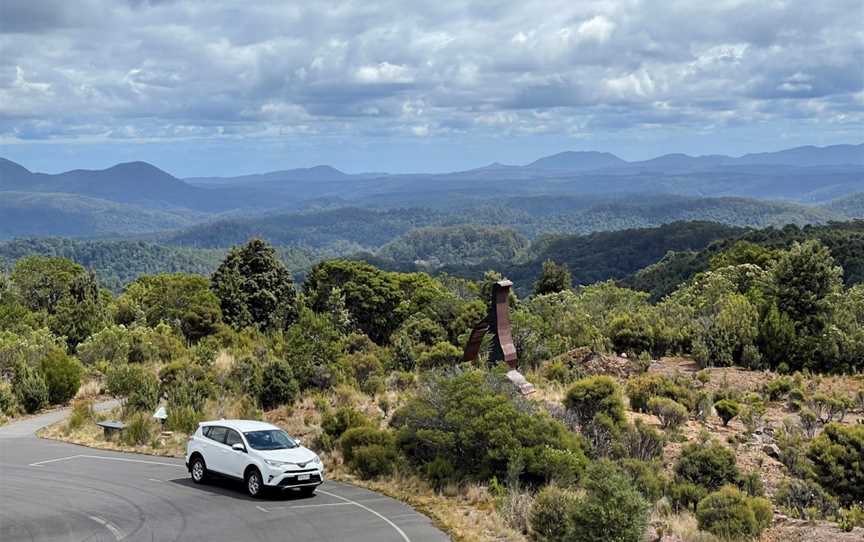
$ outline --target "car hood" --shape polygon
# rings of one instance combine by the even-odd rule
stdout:
[[[267,460],[295,463],[309,463],[315,458],[316,454],[307,448],[300,446],[300,447],[289,449],[261,451],[256,451],[258,455]]]

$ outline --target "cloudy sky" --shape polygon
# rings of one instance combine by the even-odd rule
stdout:
[[[607,150],[633,160],[670,152],[738,154],[801,145],[864,141],[864,8],[862,0],[495,0],[468,2],[457,0],[256,1],[76,0],[0,0],[0,154],[39,172],[105,166],[121,161],[145,159],[179,176],[244,173],[327,163],[348,171],[446,171],[497,162],[521,163],[561,150]]]

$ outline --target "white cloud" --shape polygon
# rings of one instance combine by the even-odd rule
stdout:
[[[355,76],[358,81],[362,83],[409,83],[413,80],[410,74],[410,70],[404,66],[395,65],[385,61],[374,65],[367,65],[359,67],[355,72]]]

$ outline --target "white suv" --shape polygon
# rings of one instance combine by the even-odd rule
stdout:
[[[265,488],[298,489],[305,494],[311,495],[324,479],[324,467],[319,457],[314,452],[302,446],[279,427],[263,422],[244,420],[220,420],[200,423],[195,433],[189,437],[187,444],[186,465],[194,482],[199,484],[205,482],[209,474],[213,474],[243,480],[248,494],[253,497],[259,497]]]

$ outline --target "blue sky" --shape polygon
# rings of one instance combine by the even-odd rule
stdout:
[[[44,0],[40,2],[5,0],[0,6],[0,154],[39,172],[104,167],[120,161],[147,160],[179,176],[240,174],[327,163],[348,171],[449,171],[497,162],[522,163],[562,150],[605,150],[629,159],[643,159],[669,152],[742,154],[808,144],[858,143],[864,140],[864,5],[858,0],[807,1],[547,0],[310,2]]]

